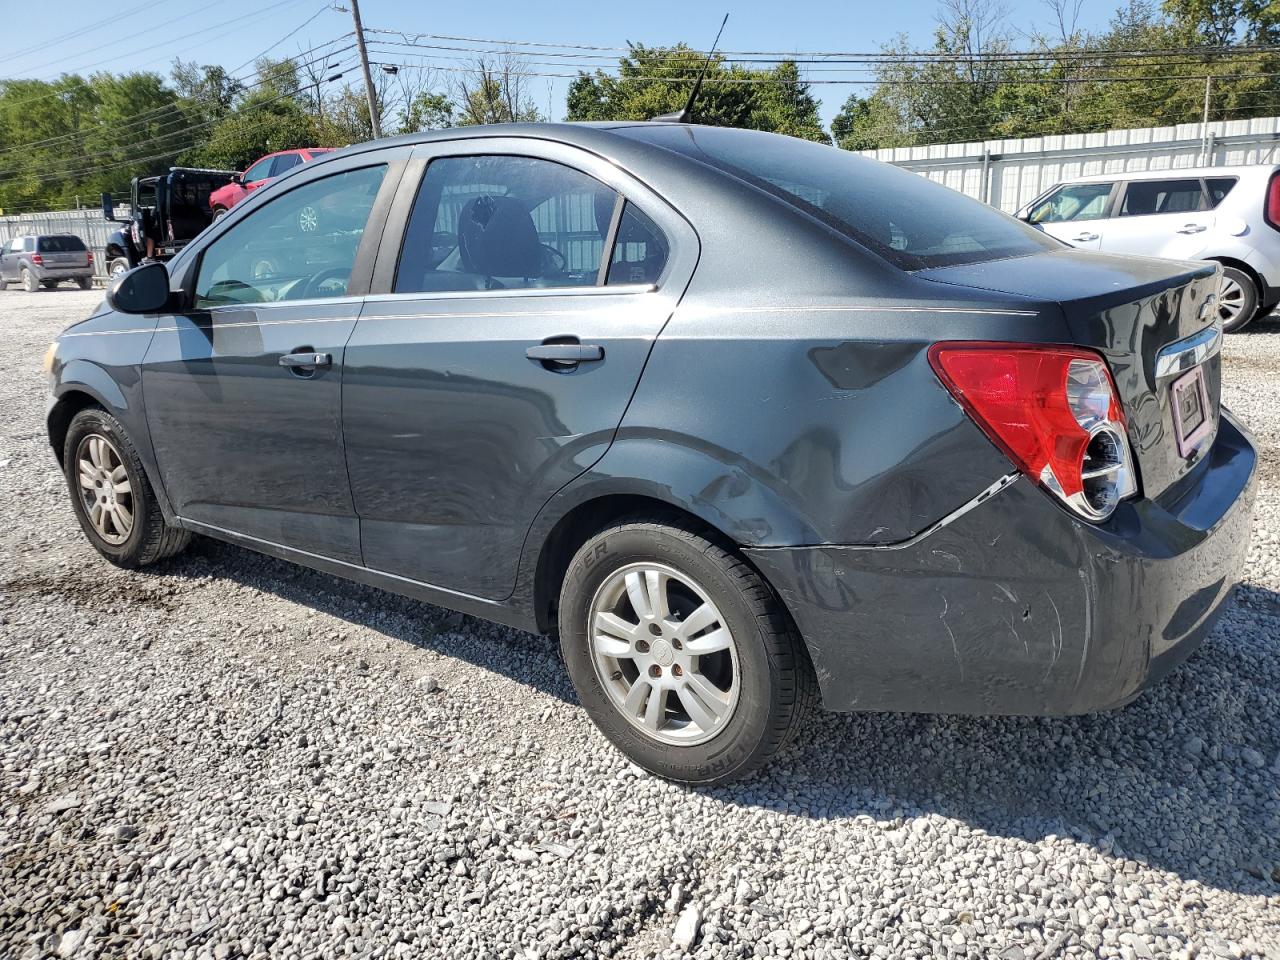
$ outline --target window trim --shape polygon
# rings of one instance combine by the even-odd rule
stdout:
[[[1115,199],[1115,209],[1112,219],[1140,219],[1146,217],[1175,216],[1188,216],[1212,212],[1211,200],[1204,176],[1177,176],[1142,178],[1123,180],[1123,193]],[[1123,203],[1130,187],[1136,184],[1183,181],[1194,180],[1199,183],[1201,196],[1202,208],[1197,210],[1160,212],[1141,214],[1123,214],[1122,209]]]
[[[611,160],[581,145],[532,136],[505,136],[479,137],[472,135],[415,144],[387,223],[366,299],[372,302],[451,300],[468,298],[504,299],[617,295],[662,294],[673,282],[672,296],[680,296],[691,278],[701,251],[697,231],[684,215],[635,176]],[[471,156],[509,156],[543,160],[568,166],[601,183],[645,213],[662,230],[670,248],[665,268],[654,284],[514,288],[486,291],[429,291],[396,293],[393,289],[409,221],[430,162],[438,159]],[[606,238],[611,251],[613,236]]]

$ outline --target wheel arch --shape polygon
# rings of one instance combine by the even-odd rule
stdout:
[[[1204,258],[1210,261],[1218,263],[1226,267],[1231,267],[1239,270],[1249,276],[1255,286],[1259,307],[1261,305],[1265,287],[1263,280],[1257,269],[1243,260],[1230,256],[1221,256],[1215,255]]]
[[[74,387],[62,393],[48,411],[46,422],[49,440],[59,465],[65,467],[63,457],[66,438],[72,419],[82,410],[90,408],[108,409],[100,398],[80,387]]]

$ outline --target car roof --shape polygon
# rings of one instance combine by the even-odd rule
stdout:
[[[1264,165],[1247,165],[1223,167],[1199,167],[1136,171],[1127,171],[1068,178],[1064,178],[1060,183],[1081,183],[1165,179],[1181,179],[1185,178],[1238,176],[1257,173],[1268,173],[1280,169],[1280,165],[1268,164]]]

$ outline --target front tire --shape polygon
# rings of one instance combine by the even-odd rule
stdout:
[[[128,261],[124,258],[117,258],[110,261],[108,268],[108,274],[110,278],[114,278],[127,272],[130,268]]]
[[[135,448],[120,422],[102,409],[90,408],[78,412],[70,423],[63,449],[63,464],[74,511],[84,533],[95,549],[111,563],[129,570],[145,566],[179,553],[190,541],[189,531],[167,525]]]
[[[559,611],[561,646],[571,679],[588,714],[611,742],[645,770],[685,784],[714,785],[741,778],[765,762],[788,742],[815,698],[814,679],[803,647],[778,599],[763,580],[740,557],[699,533],[662,523],[639,520],[614,526],[594,536],[576,553],[562,586]]]
[[[1218,301],[1219,315],[1226,333],[1238,332],[1253,320],[1257,311],[1259,295],[1256,284],[1248,274],[1234,267],[1224,266]]]
[[[216,222],[226,215],[228,211],[225,207],[218,206],[213,208],[213,222]]]

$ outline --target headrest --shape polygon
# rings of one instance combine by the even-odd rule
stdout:
[[[461,210],[458,228],[458,245],[460,258],[466,271],[492,277],[514,277],[535,278],[541,276],[542,250],[532,217],[518,200],[511,197],[482,195],[467,202]]]

